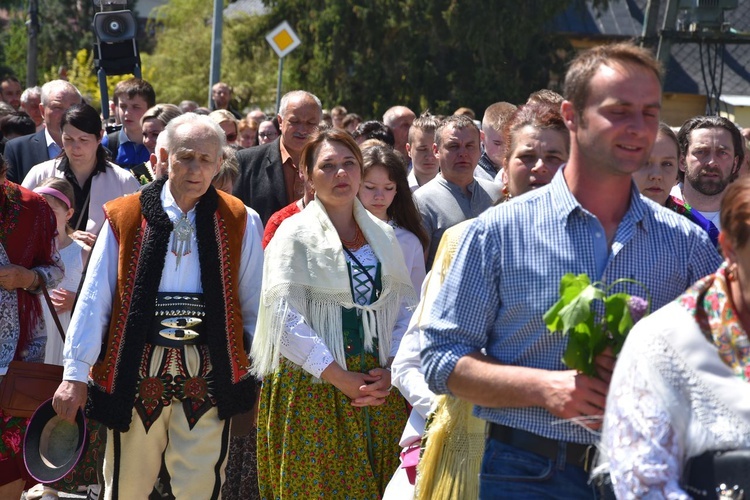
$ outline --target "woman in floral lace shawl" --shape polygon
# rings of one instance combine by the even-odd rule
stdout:
[[[45,327],[39,295],[43,283],[53,288],[62,279],[63,273],[53,242],[56,231],[56,223],[54,213],[42,197],[6,179],[7,164],[0,154],[0,375],[5,375],[11,360],[20,360],[40,363],[44,361],[46,338]],[[0,410],[0,498],[19,498],[26,480],[30,481],[29,486],[34,484],[26,471],[21,454],[22,437],[27,425],[27,419],[11,417]]]
[[[700,280],[677,299],[638,323],[631,332],[619,357],[609,391],[602,441],[602,463],[594,475],[609,471],[617,498],[690,498],[700,494],[688,485],[683,471],[689,459],[708,451],[750,448],[750,343],[747,333],[750,329],[750,177],[731,184],[722,202],[720,244],[726,260],[715,273]]]

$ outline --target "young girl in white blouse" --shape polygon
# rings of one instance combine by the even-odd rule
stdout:
[[[391,148],[377,145],[363,149],[363,180],[358,195],[360,201],[367,210],[378,218],[392,226],[402,250],[415,291],[419,294],[425,275],[425,250],[428,244],[427,234],[422,225],[421,218],[412,198],[407,179],[405,159]]]
[[[85,243],[71,238],[72,228],[67,224],[74,212],[74,190],[70,183],[64,178],[48,178],[40,183],[33,191],[44,197],[56,216],[57,229],[56,246],[64,266],[64,278],[57,288],[48,291],[64,331],[70,323],[71,313],[87,256],[90,249]],[[43,301],[44,314],[47,333],[47,339],[45,355],[45,363],[62,365],[63,342],[51,313],[45,301]]]

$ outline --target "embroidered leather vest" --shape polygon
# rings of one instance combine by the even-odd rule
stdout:
[[[158,287],[163,269],[172,224],[162,207],[160,197],[163,181],[152,184],[139,195],[126,196],[107,203],[104,208],[110,225],[119,244],[118,275],[109,330],[99,359],[92,369],[93,382],[90,386],[87,413],[93,418],[116,430],[126,431],[130,424],[135,397],[138,367],[143,355],[149,325],[153,318]],[[255,399],[255,379],[249,374],[250,362],[245,351],[241,308],[235,286],[239,276],[241,249],[246,223],[246,209],[238,199],[218,192],[211,187],[196,206],[196,225],[202,286],[207,310],[212,313],[206,316],[207,343],[214,376],[219,418],[224,419],[251,409]]]

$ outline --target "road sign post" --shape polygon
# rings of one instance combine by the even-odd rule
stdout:
[[[279,57],[278,78],[277,86],[276,111],[279,111],[282,86],[283,58],[302,43],[299,38],[287,21],[284,21],[266,35],[266,39],[276,53]]]

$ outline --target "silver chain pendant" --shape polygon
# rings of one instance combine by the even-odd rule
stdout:
[[[187,214],[183,214],[181,218],[175,223],[173,231],[173,238],[171,250],[176,257],[176,270],[179,266],[181,257],[190,254],[192,250],[191,246],[193,230],[192,226],[187,218]]]

